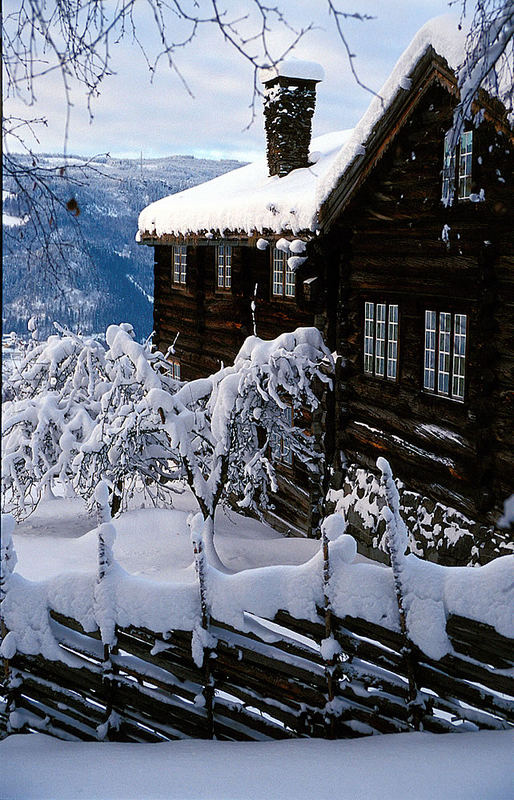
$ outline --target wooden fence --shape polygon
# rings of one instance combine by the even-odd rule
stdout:
[[[8,707],[3,712],[3,725],[11,715],[11,729],[43,731],[61,738],[91,740],[99,737],[124,741],[153,742],[188,737],[246,740],[280,739],[294,737],[346,737],[422,729],[439,733],[461,729],[502,729],[514,724],[514,691],[512,642],[491,628],[461,617],[451,616],[446,627],[455,653],[433,662],[414,647],[406,648],[402,635],[358,618],[332,619],[332,632],[342,651],[328,661],[322,657],[325,624],[322,612],[318,622],[298,620],[281,611],[271,622],[250,617],[252,632],[242,632],[211,619],[209,632],[216,640],[200,669],[192,659],[192,633],[172,630],[165,638],[145,629],[131,627],[117,630],[117,643],[106,659],[99,631],[87,634],[76,620],[51,612],[53,633],[61,648],[73,659],[73,665],[17,653],[9,663]],[[409,674],[414,672],[415,696],[410,693]]]
[[[55,659],[25,653],[9,645],[7,628],[2,620],[4,699],[0,704],[0,721],[3,731],[41,731],[63,738],[152,742],[189,737],[235,740],[258,740],[300,737],[348,737],[424,729],[433,732],[478,729],[502,729],[514,726],[514,643],[487,624],[450,613],[445,628],[452,650],[438,661],[428,657],[409,637],[405,600],[405,536],[399,514],[397,491],[385,465],[384,490],[389,511],[385,516],[397,614],[396,631],[362,618],[336,616],[330,597],[331,568],[328,524],[322,528],[324,607],[317,610],[312,620],[298,619],[281,610],[270,620],[244,612],[240,630],[212,617],[208,576],[201,531],[192,526],[192,541],[198,580],[201,611],[193,631],[170,629],[164,636],[142,627],[112,628],[116,609],[97,608],[96,630],[87,632],[78,621],[47,606],[50,638],[58,645]],[[99,561],[97,588],[111,579],[113,532],[105,493],[99,492]],[[8,600],[16,558],[7,533],[2,544],[2,573],[0,577],[0,601]],[[506,561],[499,571],[510,579]],[[14,604],[25,602],[22,592]]]

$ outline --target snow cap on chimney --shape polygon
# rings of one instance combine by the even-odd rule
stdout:
[[[307,167],[311,138],[311,122],[315,104],[315,87],[324,77],[323,68],[317,63],[292,59],[283,62],[272,68],[261,71],[261,80],[264,85],[264,111],[269,175],[283,176],[295,169]]]

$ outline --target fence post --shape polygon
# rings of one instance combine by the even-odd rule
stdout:
[[[408,545],[408,537],[406,527],[400,515],[398,491],[388,461],[381,456],[377,460],[377,466],[381,473],[381,485],[383,489],[386,503],[381,513],[386,525],[385,540],[387,549],[390,559],[393,576],[396,600],[399,614],[400,630],[403,642],[402,652],[406,669],[409,689],[408,694],[408,702],[412,712],[411,717],[414,728],[419,730],[421,722],[420,706],[417,702],[418,690],[416,679],[416,661],[409,635],[406,616],[405,593],[403,582],[406,550]]]
[[[111,739],[119,726],[119,718],[114,709],[115,674],[112,663],[111,655],[116,652],[116,602],[113,569],[115,563],[112,549],[116,533],[115,527],[112,523],[109,501],[109,490],[107,485],[104,481],[100,481],[95,490],[95,497],[98,519],[98,575],[94,593],[95,605],[95,618],[99,626],[103,648],[102,673],[102,686],[106,706],[105,721],[97,727],[97,734],[99,739]]]
[[[14,632],[9,631],[5,623],[5,602],[8,595],[10,581],[17,562],[17,558],[12,539],[15,523],[14,518],[9,514],[2,514],[1,519],[2,530],[0,552],[0,631],[2,663],[3,670],[2,681],[7,700],[6,711],[8,716],[7,721],[7,729],[11,734],[18,729],[15,723],[16,713],[17,697],[20,691],[21,681],[17,671],[12,668],[10,663],[16,652],[16,637]]]
[[[334,703],[338,682],[336,674],[342,651],[340,646],[333,634],[332,613],[329,589],[329,583],[331,576],[330,553],[329,543],[336,540],[346,532],[346,522],[341,514],[334,513],[324,518],[321,526],[323,563],[324,620],[325,624],[325,637],[321,644],[321,654],[325,663],[325,672],[327,683],[327,693],[328,701],[326,705],[325,717],[327,738],[331,739],[335,738],[335,721],[338,716]]]
[[[199,583],[201,610],[201,627],[195,626],[192,636],[192,651],[193,659],[198,667],[203,666],[204,676],[204,688],[203,693],[207,716],[207,724],[208,738],[214,739],[214,701],[215,687],[210,665],[211,655],[215,647],[215,640],[210,634],[210,609],[208,599],[207,577],[209,566],[205,555],[203,541],[203,526],[206,522],[200,512],[189,521],[191,538],[195,562],[195,567]]]

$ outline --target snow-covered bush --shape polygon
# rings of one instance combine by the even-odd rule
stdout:
[[[56,480],[90,500],[98,480],[104,478],[121,492],[127,479],[133,484],[138,477],[159,482],[163,473],[158,444],[152,438],[152,428],[136,408],[150,380],[153,385],[166,379],[166,363],[160,354],[152,354],[149,345],[140,345],[133,341],[132,325],[124,324],[108,328],[107,348],[99,341],[58,328],[58,333],[41,342],[32,340],[10,381],[12,399],[3,405],[2,478],[2,507],[20,518],[31,512],[45,492],[50,492]],[[117,446],[110,448],[114,438]]]
[[[195,496],[204,520],[204,543],[207,560],[223,569],[214,546],[214,513],[219,502],[236,498],[241,506],[258,512],[271,504],[269,493],[278,487],[269,445],[278,438],[308,467],[315,469],[323,454],[311,433],[286,422],[284,408],[315,410],[318,404],[313,381],[329,382],[333,361],[317,328],[301,328],[266,342],[255,336],[247,338],[233,364],[206,378],[183,384],[170,377],[170,366],[161,354],[134,340],[131,325],[111,325],[106,332],[106,348],[97,341],[63,332],[31,347],[13,384],[17,399],[5,406],[2,484],[4,506],[20,517],[34,506],[57,479],[73,488],[93,507],[95,487],[101,479],[111,487],[115,512],[122,496],[142,485],[155,499],[170,491],[178,478],[184,478]]]
[[[75,490],[91,504],[95,488],[99,480],[106,480],[113,490],[113,513],[118,510],[122,496],[130,496],[137,487],[143,487],[154,499],[161,498],[166,491],[165,483],[181,476],[172,463],[173,456],[158,408],[154,408],[146,401],[151,390],[158,390],[170,395],[181,385],[170,376],[171,368],[160,352],[152,352],[149,342],[141,345],[135,341],[132,327],[127,324],[109,326],[106,332],[105,375],[94,424],[82,442],[73,463]]]

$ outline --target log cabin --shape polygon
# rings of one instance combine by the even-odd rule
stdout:
[[[155,325],[158,347],[165,350],[180,333],[174,356],[177,372],[186,380],[212,371],[235,356],[245,337],[255,330],[264,339],[304,324],[320,327],[330,348],[339,355],[334,389],[313,425],[331,466],[332,495],[345,512],[363,553],[375,554],[380,546],[378,489],[374,469],[377,455],[385,455],[400,481],[402,512],[410,530],[412,550],[444,563],[479,562],[513,546],[510,538],[495,527],[505,500],[513,491],[514,331],[514,224],[511,199],[514,138],[503,104],[483,92],[476,98],[473,121],[465,125],[454,150],[449,143],[457,92],[455,29],[436,19],[420,30],[356,128],[310,140],[316,85],[324,77],[321,67],[307,62],[287,62],[263,77],[267,158],[148,206],[140,215],[138,240],[155,248]],[[282,531],[315,535],[326,485],[322,476],[313,476],[279,452],[280,487],[273,522]],[[377,515],[361,514],[363,500]]]

